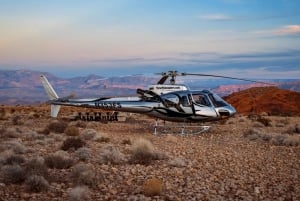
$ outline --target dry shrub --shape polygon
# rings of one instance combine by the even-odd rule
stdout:
[[[186,162],[182,159],[177,157],[173,159],[174,160],[169,161],[169,165],[175,167],[186,167]]]
[[[12,165],[7,165],[2,167],[1,171],[4,183],[9,184],[13,183],[11,184],[21,183],[25,180],[26,176],[26,171],[19,165],[14,164]]]
[[[132,152],[130,160],[131,163],[136,163],[145,165],[149,165],[150,164],[152,160],[156,160],[164,158],[164,156],[154,150],[154,148],[151,142],[148,140],[142,138],[135,140],[132,146]]]
[[[21,130],[19,130],[14,127],[9,127],[11,128],[3,128],[1,132],[1,135],[5,138],[16,138],[20,137],[21,132],[19,131]]]
[[[273,126],[271,124],[271,120],[261,116],[258,116],[257,120],[255,120],[261,123],[265,126],[268,127],[269,126]]]
[[[22,154],[26,152],[27,150],[25,146],[18,140],[13,140],[6,142],[6,144],[5,145],[7,149],[11,149],[14,153],[18,154]]]
[[[288,130],[287,128],[286,133],[291,134],[300,134],[300,126],[299,128],[298,124],[294,125],[296,126],[292,126],[288,127]]]
[[[67,126],[67,123],[66,123],[62,121],[59,121],[55,120],[57,121],[53,121],[46,127],[48,128],[50,132],[59,133],[64,133],[65,130]]]
[[[144,182],[143,187],[143,191],[146,196],[157,196],[162,195],[163,189],[163,184],[162,180],[161,180],[157,178],[151,178],[149,179],[148,179]]]
[[[260,131],[256,129],[249,129],[248,131],[244,133],[244,137],[248,138],[250,140],[260,140],[271,143],[272,144],[278,146],[296,146],[300,145],[300,136],[295,135],[281,134],[269,134],[263,133]]]
[[[105,145],[101,148],[100,153],[99,159],[101,163],[108,164],[119,164],[123,162],[124,160],[124,155],[120,152],[118,148],[112,145],[108,144],[106,145]]]
[[[238,118],[238,122],[242,123],[243,122],[247,122],[248,121],[246,117],[244,116]]]
[[[45,163],[49,168],[64,169],[70,168],[73,164],[73,160],[69,157],[67,153],[62,151],[59,151],[55,153],[47,156],[45,158]]]
[[[94,129],[86,129],[82,131],[81,136],[82,138],[86,140],[90,140],[94,138],[95,138],[96,134],[97,136],[97,131]]]
[[[82,148],[77,149],[75,153],[76,153],[76,155],[79,159],[83,161],[87,161],[91,156],[91,150],[89,148],[85,147],[80,147]]]
[[[26,185],[29,191],[36,192],[47,191],[49,188],[49,184],[47,180],[42,176],[35,175],[31,175],[33,176],[28,177],[25,182]]]
[[[271,143],[278,146],[296,146],[300,145],[300,137],[298,136],[285,135],[281,134],[279,134],[275,135],[271,140]]]
[[[12,155],[6,157],[4,164],[7,165],[15,165],[13,164],[17,165],[20,165],[24,163],[25,161],[24,157],[19,155],[12,154]]]
[[[75,137],[71,137],[69,138],[68,138],[64,141],[62,146],[61,149],[65,151],[69,150],[70,149],[74,149],[76,150],[81,147],[85,146],[86,143],[81,138]]]
[[[78,164],[74,166],[71,173],[71,177],[73,181],[76,185],[87,185],[92,186],[96,184],[97,183],[96,174],[90,167],[84,164]]]
[[[100,134],[96,135],[97,136],[93,139],[97,142],[104,143],[109,143],[110,142],[110,138],[106,135],[108,134],[103,134],[99,135]]]
[[[12,124],[15,125],[23,125],[24,123],[22,120],[21,116],[17,115],[14,115],[12,118]]]
[[[74,188],[69,191],[69,199],[67,200],[72,201],[86,201],[90,199],[90,193],[89,189],[85,186],[78,186]]]
[[[255,128],[252,128],[248,130],[244,133],[244,137],[249,139],[250,140],[255,140],[259,139],[262,134],[263,133],[259,130]]]
[[[4,108],[0,108],[0,120],[7,120],[8,119],[8,115],[7,112]]]
[[[121,144],[126,145],[132,145],[132,143],[130,139],[123,139],[121,143]]]
[[[25,164],[25,168],[27,175],[31,175],[42,176],[46,178],[48,178],[48,169],[46,164],[44,158],[40,157],[36,157],[29,159]]]
[[[252,126],[257,128],[261,128],[265,126],[260,122],[254,122]]]
[[[75,126],[68,126],[64,131],[65,134],[69,136],[78,136],[79,134],[79,129]]]

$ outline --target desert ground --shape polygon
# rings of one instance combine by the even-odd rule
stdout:
[[[300,117],[258,115],[236,116],[227,120],[203,124],[212,126],[209,131],[199,134],[189,134],[188,128],[184,136],[172,128],[172,133],[164,132],[153,135],[153,128],[154,120],[142,115],[135,115],[127,116],[126,121],[117,122],[73,121],[71,118],[74,113],[85,109],[71,108],[63,108],[58,119],[49,118],[49,105],[36,105],[34,106],[0,106],[0,133],[1,137],[0,148],[0,200],[68,200],[72,201],[91,200],[168,200],[172,201],[189,200],[300,200]],[[178,123],[166,123],[170,127],[178,126]]]

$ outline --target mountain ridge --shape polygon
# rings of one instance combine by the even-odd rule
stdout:
[[[47,97],[44,91],[39,78],[42,74],[46,76],[57,92],[62,97],[67,96],[71,94],[75,94],[79,97],[119,96],[124,95],[136,95],[136,88],[147,88],[148,85],[157,83],[156,82],[160,79],[156,77],[148,77],[141,75],[137,75],[114,77],[105,77],[93,74],[69,78],[61,78],[50,73],[30,70],[0,70],[0,104],[26,104],[41,103],[47,101]],[[260,84],[251,83],[249,84],[238,84],[220,85],[213,88],[207,87],[218,94],[224,96],[247,89],[251,87],[260,87]],[[291,80],[293,81],[281,82],[276,82],[275,85],[280,88],[295,91],[300,91],[300,80]],[[201,85],[206,85],[204,80]]]

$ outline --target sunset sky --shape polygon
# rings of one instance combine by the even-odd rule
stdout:
[[[28,69],[51,72],[56,75],[68,77],[95,73],[101,75],[122,75],[160,72],[166,70],[174,70],[204,73],[212,73],[249,78],[300,78],[300,0],[158,0],[131,0],[65,1],[61,0],[43,1],[0,0],[0,69]]]

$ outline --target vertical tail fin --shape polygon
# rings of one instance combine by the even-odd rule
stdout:
[[[41,74],[40,79],[45,90],[49,98],[49,100],[54,100],[59,98],[59,97],[47,79],[43,74],[42,76]],[[58,113],[60,109],[60,105],[57,105],[51,104],[51,117],[57,117]]]

